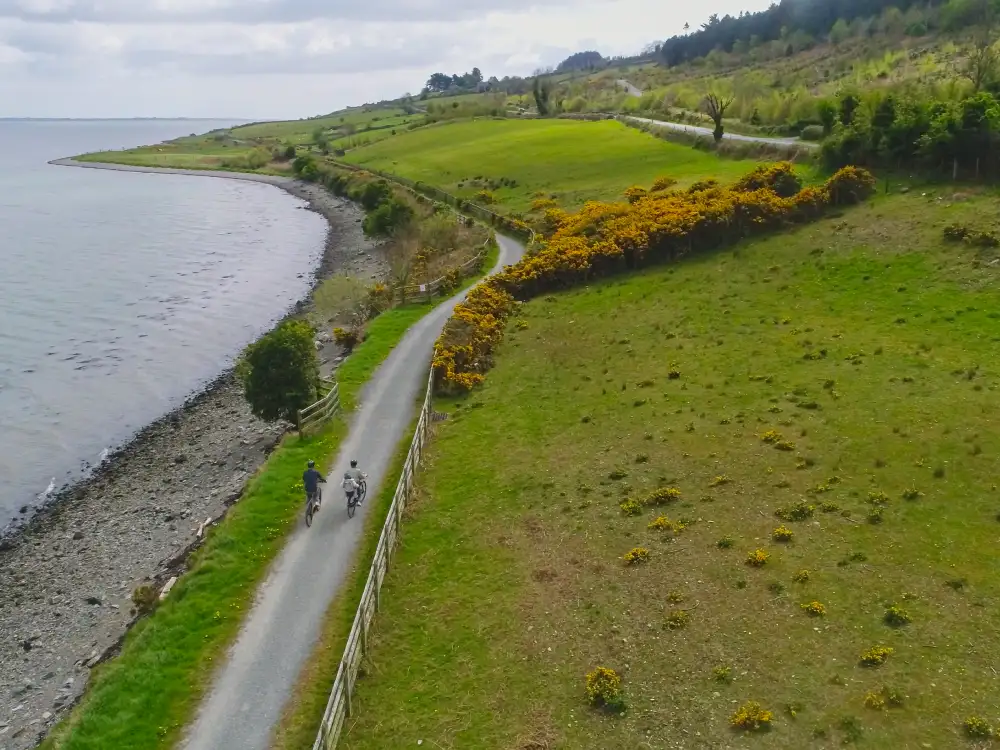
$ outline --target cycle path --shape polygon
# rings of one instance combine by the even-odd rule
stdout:
[[[185,750],[265,750],[301,670],[316,643],[328,605],[345,581],[361,541],[369,504],[387,482],[396,482],[399,477],[387,475],[400,440],[407,437],[417,408],[416,400],[427,382],[427,370],[435,341],[456,304],[464,298],[464,291],[441,304],[414,325],[375,373],[364,390],[346,438],[334,463],[327,468],[323,504],[309,529],[301,520],[257,593],[255,603],[184,740],[180,746]],[[339,481],[353,457],[368,475],[368,499],[349,520]],[[491,273],[519,260],[525,249],[512,239],[497,235],[501,258]]]

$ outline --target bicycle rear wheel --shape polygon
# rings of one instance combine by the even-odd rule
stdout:
[[[359,483],[359,487],[357,499],[357,504],[363,502],[366,497],[367,489],[367,483],[363,480]]]
[[[311,527],[315,510],[313,501],[310,499],[307,504],[305,515],[305,522],[307,527]]]
[[[347,507],[348,517],[350,518],[354,516],[357,505],[355,501],[348,500]]]

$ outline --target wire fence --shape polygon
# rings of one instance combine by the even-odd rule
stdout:
[[[427,387],[417,426],[374,555],[373,561],[345,647],[317,736],[312,750],[332,750],[338,742],[346,720],[352,714],[352,698],[362,660],[368,649],[369,632],[373,618],[380,608],[380,591],[387,574],[393,551],[399,538],[404,510],[413,490],[414,476],[423,452],[432,419],[432,399],[433,369],[429,373]]]

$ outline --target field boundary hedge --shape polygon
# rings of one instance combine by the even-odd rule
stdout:
[[[669,261],[735,243],[741,239],[820,219],[829,208],[860,203],[875,193],[875,179],[868,171],[848,166],[839,171],[820,187],[802,187],[791,162],[758,167],[731,186],[723,187],[713,180],[699,182],[684,191],[628,188],[626,203],[589,202],[575,215],[553,208],[545,215],[553,233],[538,251],[477,285],[457,307],[435,345],[433,364],[436,390],[441,393],[464,392],[483,382],[507,321],[519,302],[554,290],[565,289],[652,263]],[[669,180],[658,180],[656,184],[669,184]]]

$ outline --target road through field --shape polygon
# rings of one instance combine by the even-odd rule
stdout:
[[[796,146],[807,148],[817,148],[818,144],[795,138],[782,138],[746,135],[726,132],[722,135],[724,140],[774,145],[783,147]],[[671,130],[706,137],[713,137],[713,132],[711,128],[627,115],[623,118],[633,122],[646,124],[652,127]],[[630,95],[634,97],[642,97],[643,91],[624,79],[618,79],[615,84],[621,87]]]
[[[367,504],[361,506],[353,519],[348,519],[339,479],[353,458],[368,475],[368,498],[377,497],[384,482],[398,479],[387,474],[398,444],[408,431],[416,409],[416,399],[427,380],[427,370],[434,343],[455,305],[465,297],[463,292],[441,304],[412,327],[366,385],[347,437],[333,465],[327,467],[323,506],[310,529],[300,523],[259,590],[253,608],[182,745],[185,750],[265,750],[297,678],[318,637],[328,605],[344,583],[362,539]],[[493,272],[520,259],[525,248],[513,240],[499,236],[500,258]]]

